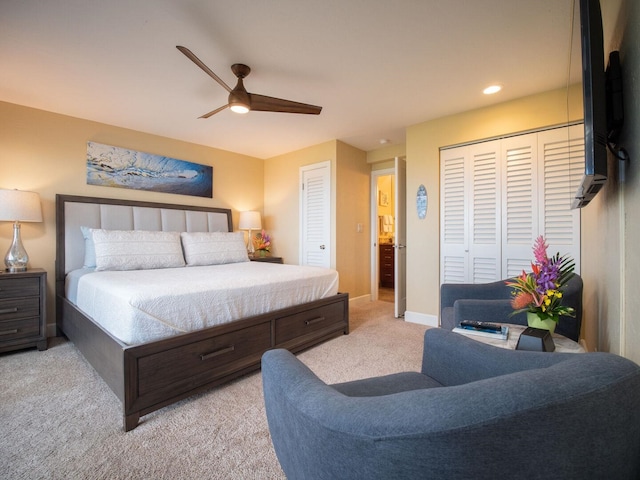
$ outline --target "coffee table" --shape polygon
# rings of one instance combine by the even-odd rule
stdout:
[[[515,350],[520,334],[528,327],[515,324],[500,324],[509,326],[508,338],[504,340],[476,335],[456,332],[474,340],[487,344],[502,348]],[[585,349],[578,343],[561,335],[554,333],[552,336],[555,347],[555,352],[570,353],[585,353]]]

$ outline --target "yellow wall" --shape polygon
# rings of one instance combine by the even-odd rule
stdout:
[[[590,348],[620,354],[640,363],[640,321],[637,313],[640,309],[640,299],[637,276],[640,269],[640,231],[637,214],[640,210],[640,177],[638,166],[640,155],[640,24],[640,3],[635,0],[617,0],[603,3],[603,20],[607,50],[619,50],[621,58],[625,123],[620,138],[620,144],[625,147],[631,157],[629,162],[620,162],[609,155],[609,176],[606,186],[584,210],[582,243],[583,257],[583,270],[590,281],[585,283],[584,305]]]
[[[298,264],[300,256],[299,248],[300,228],[300,222],[299,201],[300,167],[326,161],[331,162],[332,191],[335,196],[335,175],[336,141],[331,141],[271,158],[265,161],[264,180],[264,212],[267,226],[272,236],[273,254],[284,258],[285,263]],[[335,197],[332,200],[332,213],[331,224],[335,234]],[[334,248],[331,264],[335,267],[335,250]],[[335,238],[331,239],[335,245]]]
[[[264,162],[259,159],[189,143],[7,103],[0,102],[0,188],[37,191],[41,196],[44,220],[42,224],[24,223],[21,228],[23,242],[30,257],[30,266],[45,268],[48,273],[48,324],[54,324],[55,198],[56,193],[220,207],[231,208],[234,212],[234,222],[237,227],[237,212],[243,210],[262,210]],[[213,166],[213,199],[86,185],[86,141],[91,141],[143,151]],[[11,241],[12,225],[8,222],[0,222],[0,247],[3,256]]]
[[[326,161],[331,161],[331,181],[332,195],[331,204],[332,256],[331,264],[340,274],[340,291],[349,292],[351,299],[369,293],[370,264],[369,257],[369,179],[370,167],[366,164],[366,153],[339,141],[333,140],[324,143],[268,159],[265,163],[265,182],[264,209],[268,227],[273,236],[274,254],[284,257],[286,263],[299,263],[299,195],[299,175],[300,167]],[[357,223],[363,223],[363,233],[356,233]]]
[[[494,137],[582,119],[582,105],[581,88],[578,84],[569,90],[569,102],[567,102],[567,91],[563,89],[528,97],[411,126],[407,130],[407,265],[407,309],[409,318],[413,312],[426,316],[424,320],[428,322],[439,316],[439,184],[440,180],[439,151],[441,147]],[[428,196],[428,208],[426,218],[420,221],[415,214],[415,195],[420,184],[425,184]]]
[[[336,267],[340,275],[340,290],[350,293],[350,299],[370,294],[370,247],[371,232],[370,217],[370,167],[366,162],[366,153],[342,142],[337,142],[336,211]],[[357,227],[360,223],[362,227],[360,232]]]

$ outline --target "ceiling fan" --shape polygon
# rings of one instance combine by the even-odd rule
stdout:
[[[248,76],[251,70],[249,67],[243,64],[235,64],[231,66],[231,70],[238,79],[236,86],[232,89],[187,48],[182,46],[175,47],[191,60],[229,92],[228,104],[220,107],[210,112],[203,115],[198,118],[208,118],[228,107],[233,111],[237,113],[246,113],[251,110],[258,111],[309,114],[318,115],[321,111],[323,107],[288,100],[250,93],[246,90],[243,84],[243,79]]]

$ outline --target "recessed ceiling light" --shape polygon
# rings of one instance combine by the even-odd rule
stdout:
[[[391,142],[387,139],[380,139],[379,142],[382,146],[383,145],[390,143]]]
[[[500,91],[501,91],[502,87],[501,85],[491,85],[483,90],[483,93],[487,95],[495,94],[496,93]]]

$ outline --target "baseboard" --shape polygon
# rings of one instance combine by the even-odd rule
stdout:
[[[361,296],[352,298],[350,296],[349,300],[349,304],[352,305],[359,305],[371,302],[371,296],[370,294],[366,294]]]
[[[47,324],[46,329],[46,336],[49,337],[53,337],[57,336],[57,330],[55,322],[54,324]]]
[[[434,327],[439,327],[438,317],[434,315],[430,315],[416,312],[406,311],[404,316],[404,320],[408,322]]]

